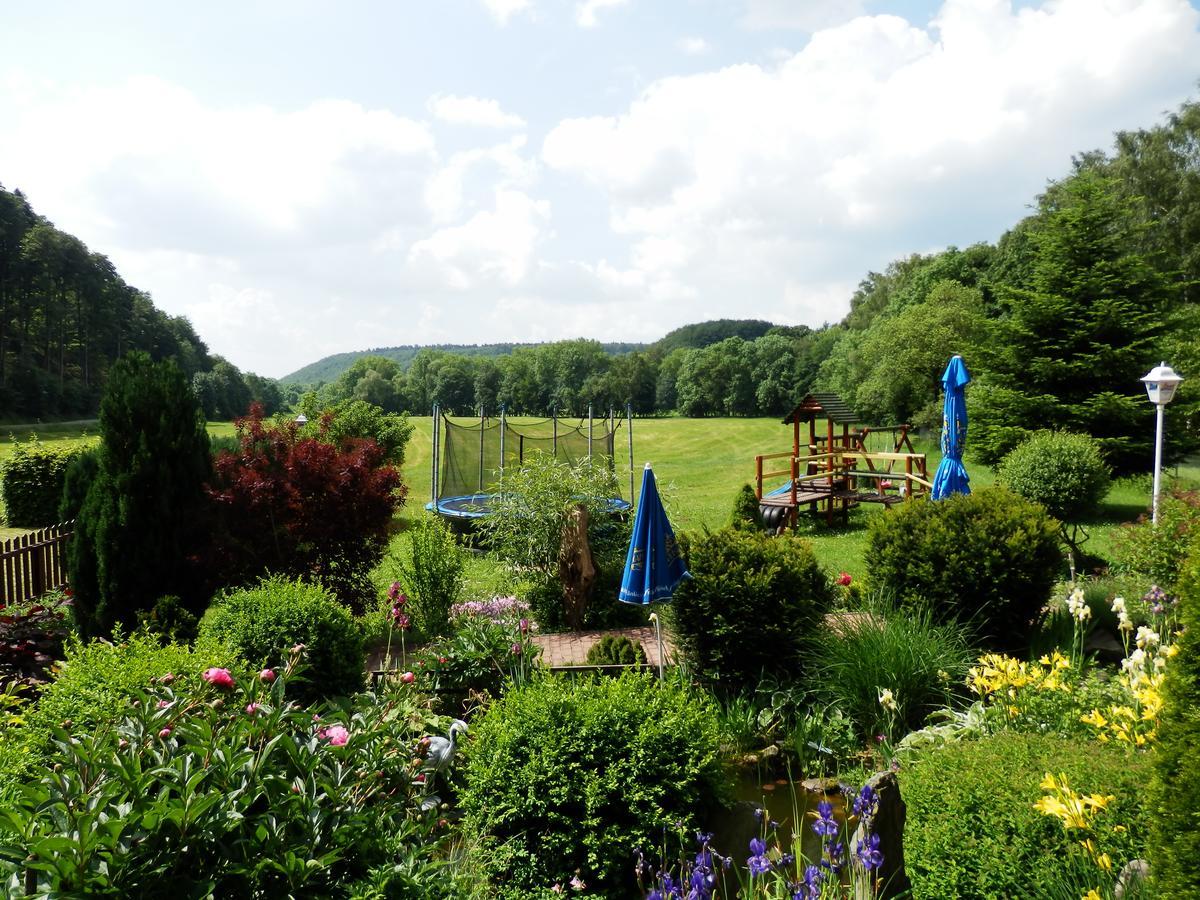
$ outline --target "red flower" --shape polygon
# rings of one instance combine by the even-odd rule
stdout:
[[[852,576],[847,572],[843,571],[839,575],[836,581],[837,584],[848,588],[852,582]]]

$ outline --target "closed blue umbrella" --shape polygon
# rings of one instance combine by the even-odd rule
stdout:
[[[619,601],[643,606],[658,601],[668,601],[681,581],[691,577],[680,554],[675,537],[659,495],[651,465],[646,463],[619,595]],[[660,626],[656,615],[654,618],[659,646],[660,678],[662,671],[662,648]]]
[[[964,393],[965,385],[970,382],[970,375],[960,355],[955,355],[950,361],[942,377],[945,393],[941,447],[943,456],[932,482],[931,498],[938,501],[956,493],[970,494],[969,477],[962,463],[963,448],[967,431],[967,414]]]

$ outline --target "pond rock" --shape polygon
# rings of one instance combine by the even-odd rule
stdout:
[[[911,884],[906,874],[903,847],[903,834],[906,817],[906,806],[901,796],[897,777],[893,771],[877,773],[866,782],[878,796],[878,808],[869,821],[859,822],[850,842],[849,852],[853,855],[861,842],[870,834],[878,834],[880,841],[879,849],[883,857],[882,865],[873,874],[881,885],[877,894],[871,894],[866,875],[856,857],[852,857],[858,880],[862,882],[856,890],[856,900],[870,900],[874,897],[887,898],[906,896],[911,889]]]

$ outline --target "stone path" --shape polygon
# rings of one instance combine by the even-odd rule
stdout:
[[[541,662],[548,666],[566,666],[585,663],[589,649],[607,634],[623,635],[636,642],[640,642],[646,652],[648,666],[657,667],[659,663],[658,648],[653,624],[649,625],[602,631],[572,632],[534,635],[532,639],[542,649]],[[378,648],[369,656],[367,664],[368,672],[382,669],[384,652],[382,648]],[[668,662],[676,657],[668,635],[664,633],[664,652]],[[394,640],[392,648],[394,658],[399,658],[399,642]],[[410,660],[416,648],[408,647]],[[394,665],[399,665],[399,659],[393,659]]]
[[[542,648],[542,662],[549,666],[562,666],[585,663],[589,649],[606,635],[612,634],[625,636],[636,642],[640,642],[646,652],[648,665],[656,667],[660,664],[654,626],[649,625],[602,631],[574,632],[535,635],[532,640]],[[674,651],[669,642],[668,635],[664,634],[664,652],[669,662],[674,656]]]

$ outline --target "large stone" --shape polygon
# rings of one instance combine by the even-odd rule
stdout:
[[[870,900],[874,897],[889,898],[904,896],[911,890],[911,884],[906,874],[903,847],[903,834],[906,817],[906,806],[901,797],[898,780],[894,772],[889,771],[874,775],[867,781],[878,797],[878,808],[870,820],[859,822],[847,850],[852,854],[857,884],[855,900]],[[861,841],[865,840],[868,834],[879,834],[883,863],[873,874],[880,884],[879,892],[872,895],[868,878],[854,854]]]

